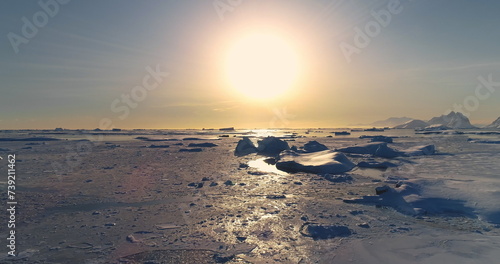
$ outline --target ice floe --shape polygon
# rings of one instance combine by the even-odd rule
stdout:
[[[212,143],[211,143],[191,143],[187,146],[190,147],[215,147],[219,145]]]
[[[367,161],[361,161],[363,162],[359,162],[357,166],[363,168],[376,168],[385,169],[391,167],[397,167],[397,165],[393,163],[385,161],[385,162]]]
[[[412,147],[403,151],[406,156],[415,156],[428,155],[432,155],[436,153],[436,149],[434,145],[425,145],[423,146],[418,146]]]
[[[327,239],[338,237],[346,237],[352,234],[351,230],[347,226],[333,225],[324,225],[311,223],[307,223],[302,226],[300,230],[301,234],[305,236],[312,237],[314,240]]]
[[[367,138],[370,139],[371,142],[380,142],[393,143],[393,138],[391,137],[379,135],[373,136],[371,136],[363,135],[358,138],[363,139]]]

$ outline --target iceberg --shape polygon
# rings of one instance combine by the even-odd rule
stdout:
[[[239,156],[244,156],[253,153],[257,153],[258,150],[257,149],[253,143],[248,137],[245,137],[239,141],[235,149],[234,155]]]
[[[244,156],[253,153],[257,153],[261,155],[270,156],[278,156],[282,151],[290,149],[287,142],[275,137],[267,137],[263,139],[258,141],[258,146],[256,147],[252,141],[247,137],[245,137],[239,141],[235,149],[234,155],[239,156]]]
[[[290,149],[288,144],[287,142],[275,137],[268,137],[258,141],[258,147],[257,145],[258,154],[270,156],[275,156],[279,155],[280,152]]]

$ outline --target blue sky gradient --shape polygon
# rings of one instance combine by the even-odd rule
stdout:
[[[5,0],[0,3],[1,60],[0,65],[0,129],[41,128],[95,128],[103,118],[111,119],[115,128],[192,128],[229,126],[246,127],[262,127],[285,125],[291,127],[337,127],[360,123],[369,123],[392,116],[408,116],[425,120],[442,114],[474,96],[480,77],[500,82],[500,2],[491,0],[482,1],[450,0],[401,0],[399,5],[402,11],[392,15],[391,19],[359,54],[352,54],[348,63],[340,47],[342,42],[353,46],[356,27],[364,29],[366,24],[374,20],[371,11],[387,10],[390,0],[371,1],[245,1],[225,12],[222,20],[211,1],[141,1],[121,0],[91,1],[75,0],[59,5],[59,11],[26,43],[20,44],[17,54],[7,34],[12,33],[22,36],[23,16],[32,21],[34,14],[43,10],[38,1]],[[227,88],[219,64],[228,46],[245,32],[261,28],[269,29],[287,35],[303,58],[304,78],[289,96],[269,102],[253,103]],[[142,83],[148,66],[156,69],[157,65],[170,74],[133,109],[125,119],[111,109],[112,102]],[[489,124],[500,115],[500,90],[479,101],[478,105],[465,111],[474,123]],[[277,109],[288,115],[286,124],[274,124]]]

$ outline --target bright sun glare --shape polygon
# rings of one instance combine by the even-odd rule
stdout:
[[[269,34],[252,34],[238,41],[234,45],[229,51],[226,62],[226,72],[230,85],[246,96],[250,98],[263,100],[276,98],[286,93],[295,84],[299,71],[299,65],[297,55],[295,51],[287,41],[277,36]]]

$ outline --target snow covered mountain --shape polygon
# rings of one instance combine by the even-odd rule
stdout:
[[[369,125],[371,125],[375,127],[392,127],[400,125],[412,120],[412,118],[404,117],[390,117],[389,119],[374,122]]]
[[[396,129],[422,129],[430,125],[426,122],[421,120],[414,119],[404,123],[404,124],[399,125],[394,127]]]
[[[455,129],[464,129],[477,128],[474,126],[472,126],[468,118],[461,113],[452,111],[449,114],[440,116],[439,117],[435,117],[428,121],[429,125],[433,125],[440,124]]]
[[[498,118],[491,124],[485,127],[486,128],[495,128],[500,129],[500,117]]]

